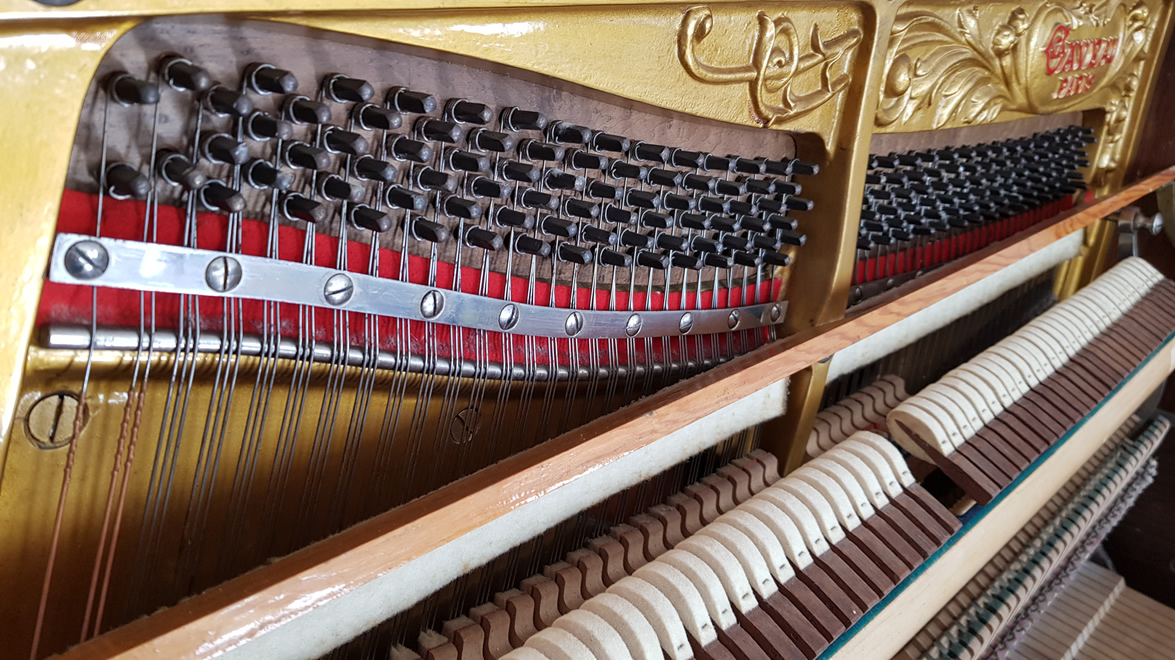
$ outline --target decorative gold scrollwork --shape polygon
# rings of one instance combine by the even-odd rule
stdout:
[[[707,7],[694,7],[686,12],[678,36],[678,52],[680,61],[687,72],[701,82],[715,84],[748,83],[753,115],[761,124],[770,125],[801,116],[819,107],[844,90],[849,85],[849,76],[843,70],[842,61],[847,61],[861,40],[861,30],[851,29],[836,37],[826,40],[821,37],[817,25],[812,26],[809,41],[810,52],[801,53],[801,41],[795,24],[786,16],[771,17],[761,11],[756,15],[757,30],[753,38],[750,61],[745,64],[719,66],[701,61],[695,48],[711,34],[714,23],[713,12]],[[791,88],[797,77],[820,65],[820,88],[809,92],[797,93]]]
[[[881,97],[875,117],[876,125],[910,124],[912,128],[940,128],[950,123],[965,124],[989,122],[1006,110],[1030,113],[1055,112],[1080,105],[1091,94],[1117,85],[1116,79],[1142,57],[1151,32],[1151,12],[1142,0],[1128,8],[1123,0],[1091,4],[1083,0],[1067,8],[1054,0],[1039,6],[1031,15],[1023,7],[1012,10],[1006,19],[985,33],[979,6],[956,9],[951,19],[923,9],[899,13],[893,29]]]

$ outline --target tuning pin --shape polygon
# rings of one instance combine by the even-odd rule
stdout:
[[[366,180],[374,180],[383,183],[392,183],[397,175],[397,170],[395,166],[385,161],[368,156],[363,156],[355,161],[353,168],[356,176],[361,179]]]
[[[669,148],[665,146],[642,142],[637,142],[633,144],[631,151],[633,157],[642,160],[660,163],[665,163],[669,156]]]
[[[766,165],[764,161],[760,159],[754,159],[738,157],[734,159],[734,171],[746,174],[764,174],[766,171]]]
[[[703,263],[707,266],[719,269],[730,269],[730,264],[729,260],[726,256],[716,253],[706,253],[703,257]]]
[[[276,139],[283,140],[290,140],[294,134],[294,128],[291,123],[260,112],[254,112],[245,123],[245,128],[249,137],[258,140]]]
[[[677,218],[677,224],[683,228],[687,229],[691,229],[699,231],[709,231],[711,227],[709,216],[705,214],[689,213],[680,213]]]
[[[643,209],[654,209],[660,207],[660,196],[656,193],[650,191],[634,190],[629,190],[625,200],[628,205]]]
[[[623,191],[619,187],[608,184],[601,181],[589,181],[586,190],[589,195],[596,198],[610,200],[619,200]]]
[[[592,134],[591,130],[585,127],[576,125],[561,121],[558,121],[550,126],[549,134],[552,139],[561,143],[584,144],[589,142],[592,138]]]
[[[595,134],[592,140],[592,144],[596,150],[614,153],[623,153],[628,152],[631,147],[631,141],[627,138],[602,132]]]
[[[471,227],[466,231],[465,240],[467,245],[471,247],[494,251],[501,249],[504,245],[504,241],[501,236],[489,230],[477,227]]]
[[[648,172],[647,168],[622,161],[613,161],[609,169],[609,175],[614,178],[618,178],[637,180],[643,180],[647,178]]]
[[[357,227],[379,233],[387,232],[393,228],[393,221],[386,213],[365,205],[354,205],[350,211],[351,223]]]
[[[639,250],[636,255],[636,261],[637,265],[658,270],[664,270],[668,268],[670,264],[669,256],[667,254],[659,253],[648,250]]]
[[[462,99],[453,99],[448,102],[444,113],[450,120],[461,123],[470,123],[483,125],[489,122],[493,117],[493,112],[487,105]]]
[[[237,165],[245,163],[249,158],[248,146],[244,143],[236,140],[224,133],[210,135],[204,142],[203,149],[203,156],[209,160],[217,163]]]
[[[796,160],[792,160],[789,165],[787,174],[796,175],[814,175],[818,173],[820,168],[818,164]]]
[[[633,222],[634,215],[632,211],[610,204],[605,204],[603,216],[606,221],[618,224],[628,224]]]
[[[615,232],[611,232],[593,225],[584,225],[581,231],[581,235],[584,240],[595,243],[608,246],[615,246],[618,242],[618,236]]]
[[[702,261],[699,257],[679,252],[674,252],[671,256],[671,264],[674,266],[691,270],[696,270],[700,269],[702,265]]]
[[[696,202],[693,198],[673,193],[666,193],[662,198],[662,204],[666,209],[678,211],[690,211],[694,210],[696,206]]]
[[[163,180],[172,185],[179,185],[190,191],[201,188],[208,180],[187,157],[171,149],[160,149],[156,155],[156,160],[159,174]]]
[[[541,113],[534,111],[527,111],[512,107],[503,111],[502,116],[502,124],[510,130],[518,131],[525,130],[544,130],[548,124],[547,118]]]
[[[604,265],[616,267],[627,268],[631,266],[632,258],[630,255],[610,249],[604,248],[597,251],[597,258],[599,262]]]
[[[686,251],[686,239],[667,233],[658,233],[654,242],[658,249],[669,251]]]
[[[327,149],[333,152],[356,156],[366,153],[369,148],[369,143],[362,135],[336,127],[330,127],[323,133],[323,139]]]
[[[515,144],[514,137],[508,134],[484,129],[475,129],[469,133],[468,137],[470,144],[481,150],[501,153],[509,151],[514,148]]]
[[[159,76],[175,89],[186,91],[201,92],[212,86],[212,79],[209,73],[201,67],[197,66],[187,59],[177,55],[164,57],[161,63]]]
[[[674,166],[698,169],[702,167],[705,155],[700,152],[690,151],[678,148],[674,148],[670,154],[670,161]]]
[[[642,233],[630,230],[623,230],[620,234],[619,238],[621,245],[634,248],[647,248],[652,246],[652,237]]]
[[[305,143],[296,142],[287,147],[285,160],[290,167],[314,170],[323,170],[331,166],[331,157],[324,149],[318,148]]]
[[[422,136],[426,139],[449,143],[455,143],[461,139],[462,134],[462,130],[456,123],[433,118],[422,118],[416,122],[416,131],[418,135]]]
[[[243,211],[246,205],[244,197],[237,191],[216,180],[211,180],[200,190],[200,198],[203,204],[210,209],[231,213],[239,213]]]
[[[509,196],[511,191],[511,187],[508,183],[478,176],[470,183],[470,188],[474,195],[478,197],[502,199]]]
[[[352,115],[361,128],[368,130],[395,130],[402,125],[402,116],[393,110],[372,104],[359,104],[353,110]]]
[[[524,140],[519,146],[519,152],[527,158],[531,160],[542,161],[558,161],[563,159],[566,150],[560,146],[542,142],[535,140]]]
[[[679,172],[657,168],[651,168],[648,173],[648,182],[652,184],[667,187],[676,187],[680,185],[682,180],[682,176]]]
[[[776,234],[780,241],[784,244],[796,246],[803,246],[806,242],[806,235],[789,231],[783,231]]]
[[[335,175],[331,175],[323,179],[320,185],[320,193],[328,200],[357,202],[363,199],[365,191],[363,187],[352,184],[340,177]]]
[[[667,229],[672,226],[672,216],[647,210],[640,213],[640,222],[641,226],[652,229]]]
[[[488,170],[490,166],[490,159],[484,155],[458,149],[449,152],[449,165],[452,169],[471,172],[482,172]]]
[[[290,97],[285,106],[285,116],[296,123],[305,124],[325,124],[331,120],[330,108],[324,103],[313,101],[304,96]]]
[[[407,209],[413,211],[423,211],[427,206],[427,197],[402,186],[390,186],[385,193],[385,201],[391,206]]]
[[[573,168],[578,169],[604,170],[608,165],[609,161],[606,157],[577,149],[569,151],[566,160],[568,165]]]
[[[129,74],[124,72],[115,74],[110,79],[108,85],[108,91],[112,99],[124,105],[152,105],[158,103],[160,99],[159,86],[133,77]]]
[[[549,188],[557,190],[576,191],[578,192],[583,191],[586,184],[584,177],[579,176],[556,169],[552,169],[547,172],[545,179],[545,185]]]
[[[523,190],[519,200],[521,204],[529,208],[553,210],[557,209],[559,204],[559,200],[551,195],[535,190],[527,189],[529,190]]]
[[[411,232],[414,238],[434,243],[441,243],[448,239],[450,234],[448,229],[444,226],[421,217],[414,217],[411,222]]]
[[[420,169],[417,175],[417,182],[419,187],[429,190],[443,190],[449,192],[453,192],[456,188],[457,183],[456,178],[445,172],[431,168],[426,167]]]
[[[585,266],[590,264],[593,258],[593,254],[591,249],[567,243],[560,243],[558,247],[558,258],[562,261]]]
[[[587,219],[596,219],[599,215],[599,206],[593,203],[584,200],[574,199],[568,199],[565,203],[564,207],[567,214],[571,216]]]
[[[756,233],[752,235],[752,245],[756,248],[767,251],[772,252],[779,250],[782,246],[781,241],[763,234]]]
[[[702,192],[714,192],[716,184],[716,180],[708,176],[696,174],[686,174],[682,180],[682,184],[686,189]]]
[[[717,241],[700,236],[696,236],[691,239],[690,246],[694,252],[709,253],[719,253],[721,249]]]
[[[762,261],[769,266],[780,267],[788,267],[791,263],[791,259],[789,255],[773,251],[766,251],[761,254]]]
[[[146,198],[150,191],[150,180],[129,164],[120,162],[109,165],[105,173],[106,192],[111,196],[120,199],[134,198],[139,199]]]
[[[526,235],[514,235],[512,239],[513,247],[516,252],[543,258],[549,257],[552,249],[549,243]]]
[[[733,161],[729,158],[722,157],[711,154],[704,154],[702,164],[702,169],[709,171],[733,171]]]
[[[529,230],[533,228],[535,223],[534,216],[527,214],[517,210],[504,207],[499,207],[495,215],[495,220],[499,226],[507,227],[517,229]]]
[[[720,243],[726,248],[730,250],[740,251],[747,250],[750,246],[750,241],[743,237],[732,234],[726,234],[720,239]]]
[[[250,163],[246,169],[246,179],[249,184],[257,188],[270,188],[278,190],[288,190],[293,184],[294,178],[291,173],[283,171],[264,160],[258,159]]]
[[[298,193],[289,193],[282,198],[281,207],[283,213],[288,219],[314,223],[325,221],[329,216],[329,208],[317,201],[308,198]]]
[[[374,89],[367,81],[338,74],[334,74],[325,81],[327,95],[333,100],[340,103],[360,103],[368,101],[374,96]]]
[[[246,78],[248,86],[254,91],[260,94],[289,94],[294,92],[297,88],[298,83],[296,77],[289,71],[277,68],[268,64],[261,63],[252,65],[247,71]]]
[[[501,175],[505,178],[515,181],[525,183],[536,183],[541,175],[540,169],[535,166],[517,161],[506,161],[501,167]]]
[[[540,228],[544,234],[556,236],[563,238],[571,239],[575,238],[578,233],[578,226],[573,222],[553,216],[544,216],[540,223]]]
[[[395,158],[420,163],[425,163],[431,160],[433,153],[432,148],[424,142],[412,139],[403,135],[396,135],[391,141],[389,148]]]
[[[434,112],[437,106],[436,98],[426,93],[412,91],[404,87],[393,87],[388,91],[387,99],[391,106],[400,112],[418,114],[426,114]]]
[[[440,208],[447,216],[472,220],[476,220],[480,218],[482,214],[482,208],[474,201],[452,195],[446,195],[440,203]]]
[[[787,196],[784,201],[785,207],[790,210],[806,211],[810,211],[814,208],[814,204],[811,200],[804,198],[792,196]]]
[[[253,102],[245,95],[230,89],[222,85],[216,85],[205,95],[205,103],[209,110],[216,114],[226,116],[245,117],[252,113],[254,108]]]

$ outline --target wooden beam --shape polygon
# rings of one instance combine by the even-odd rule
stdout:
[[[947,266],[917,281],[895,298],[833,324],[776,342],[648,397],[621,410],[467,477],[423,498],[359,524],[343,532],[159,612],[102,635],[65,653],[64,658],[108,657],[114,655],[165,657],[205,657],[232,650],[292,623],[328,602],[341,598],[479,528],[561,488],[585,478],[628,455],[760,391],[912,313],[945,298],[1143,196],[1175,178],[1175,166],[1131,186],[1112,196],[1078,208]]]

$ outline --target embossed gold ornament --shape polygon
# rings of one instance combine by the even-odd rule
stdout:
[[[761,124],[770,125],[801,116],[819,107],[846,89],[850,80],[840,63],[848,61],[861,39],[861,30],[851,29],[826,41],[820,36],[817,24],[812,26],[809,40],[810,52],[801,53],[801,41],[795,23],[786,16],[771,17],[761,11],[756,14],[757,29],[753,38],[750,62],[743,64],[719,66],[701,61],[695,49],[711,33],[714,23],[713,12],[707,7],[696,7],[686,11],[678,36],[678,52],[681,63],[687,72],[701,82],[716,84],[748,83],[753,114]],[[792,86],[797,77],[819,65],[820,87],[804,94],[793,92]]]
[[[1152,32],[1150,9],[1141,1],[1129,7],[1120,0],[1093,5],[1082,1],[1068,7],[1054,1],[1044,3],[1030,13],[1020,6],[1012,10],[1004,21],[992,21],[986,12],[997,10],[975,6],[957,9],[948,18],[928,10],[912,10],[899,13],[891,36],[887,69],[875,121],[877,125],[911,124],[923,129],[993,121],[1004,111],[1044,114],[1080,107],[1096,92],[1115,87],[1120,77],[1141,57]]]

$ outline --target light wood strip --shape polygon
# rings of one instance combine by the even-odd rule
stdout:
[[[403,507],[374,518],[272,564],[262,567],[170,608],[110,632],[66,653],[65,658],[104,657],[124,652],[130,657],[208,657],[256,640],[373,581],[543,497],[754,394],[918,310],[943,299],[1078,230],[1175,179],[1175,166],[1150,176],[1110,197],[1080,206],[1066,214],[953,263],[928,276],[906,294],[828,326],[777,342],[660,392],[619,411],[495,465]],[[1047,500],[1082,461],[1044,495]],[[1017,514],[1018,524],[1000,537],[1006,539],[1026,522]],[[925,617],[900,641],[904,643],[926,621]],[[1101,434],[1104,441],[1122,418]],[[942,591],[953,595],[962,584],[955,585]],[[1038,504],[1018,510],[1033,512]]]

